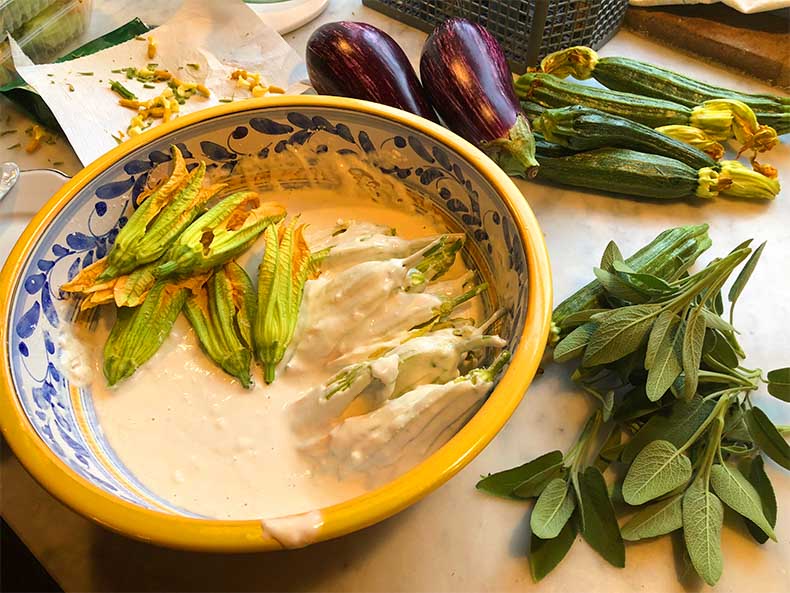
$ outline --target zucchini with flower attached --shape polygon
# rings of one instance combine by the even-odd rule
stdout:
[[[668,100],[691,108],[713,99],[725,99],[743,102],[755,112],[760,123],[771,126],[780,134],[790,132],[790,98],[767,94],[752,94],[715,86],[645,62],[625,57],[599,57],[595,51],[587,47],[573,47],[547,55],[541,62],[542,71],[561,78],[570,75],[579,80],[593,78],[609,89]]]
[[[544,136],[546,140],[565,146],[576,151],[583,151],[597,148],[612,147],[626,148],[673,158],[697,169],[716,166],[715,160],[705,153],[642,124],[594,109],[578,105],[561,108],[548,109],[539,117],[533,121],[533,128]]]
[[[515,82],[516,93],[522,100],[533,102],[548,108],[555,108],[573,105],[582,105],[638,122],[653,128],[669,125],[689,125],[701,129],[710,139],[722,141],[734,138],[740,142],[743,150],[749,149],[759,153],[769,150],[779,142],[776,132],[772,127],[759,124],[753,111],[743,102],[731,100],[709,100],[693,108],[670,101],[565,81],[553,75],[540,72],[529,72],[520,76]]]
[[[604,148],[553,159],[540,157],[541,170],[538,178],[557,183],[597,190],[656,199],[677,199],[690,197],[709,198],[724,196],[751,199],[773,199],[780,190],[778,181],[748,169],[736,161],[725,161],[715,167],[694,168],[679,161],[658,155],[648,154],[620,148]]]

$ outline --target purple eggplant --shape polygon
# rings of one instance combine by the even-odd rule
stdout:
[[[425,43],[420,62],[420,76],[431,101],[446,125],[452,130],[481,148],[509,174],[532,177],[537,173],[538,163],[535,158],[535,141],[526,117],[523,113],[513,87],[512,76],[502,49],[496,40],[484,27],[461,18],[452,18],[436,27]]]
[[[342,96],[372,101],[404,110],[437,122],[435,113],[415,72],[403,50],[389,35],[369,24],[345,21],[324,24],[313,32],[307,43],[306,60],[310,81],[319,94]]]

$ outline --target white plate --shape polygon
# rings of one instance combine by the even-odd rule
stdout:
[[[0,267],[4,264],[7,257],[17,240],[31,219],[49,199],[69,178],[61,172],[47,169],[23,171],[14,187],[10,191],[0,202]]]
[[[266,3],[259,4],[251,3],[246,4],[258,14],[263,21],[283,35],[292,31],[311,21],[321,14],[330,0],[287,0],[282,2]]]

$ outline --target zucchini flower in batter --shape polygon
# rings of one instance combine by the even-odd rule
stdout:
[[[469,325],[447,328],[431,332],[422,332],[398,345],[380,357],[351,365],[340,371],[323,384],[310,389],[288,406],[293,431],[307,442],[323,437],[334,426],[339,423],[350,406],[356,401],[363,401],[367,407],[379,407],[383,402],[397,397],[423,383],[442,383],[458,378],[459,369],[467,354],[490,347],[500,349],[506,344],[499,336],[486,334],[486,330],[496,317],[479,328]]]
[[[250,369],[253,348],[252,325],[255,317],[256,303],[254,290],[251,280],[243,268],[235,262],[230,262],[216,270],[205,286],[187,299],[184,308],[185,315],[190,322],[206,354],[228,374],[238,379],[243,386],[249,388],[252,384]]]
[[[306,451],[318,453],[323,464],[336,464],[341,472],[352,470],[367,472],[391,467],[400,462],[415,463],[443,444],[475,413],[493,386],[493,381],[511,357],[507,351],[503,351],[489,367],[475,369],[462,376],[444,383],[421,384],[395,399],[391,399],[372,412],[349,417],[333,428],[326,438],[308,445]]]
[[[103,370],[108,382],[111,386],[132,375],[140,366],[154,355],[166,339],[190,292],[188,288],[177,286],[161,280],[153,286],[143,304],[134,308],[125,307],[117,309],[117,317],[104,348],[104,357]]]
[[[308,278],[317,276],[316,258],[311,254],[303,235],[304,225],[297,226],[297,219],[277,227],[269,227],[265,232],[266,245],[264,255],[259,267],[257,313],[254,326],[255,357],[263,367],[265,383],[271,383],[275,377],[275,371],[294,335],[305,284]]]
[[[225,198],[189,225],[176,239],[153,268],[153,275],[157,278],[193,275],[208,271],[220,266],[246,251],[267,227],[278,222],[285,217],[285,209],[282,205],[272,202],[262,202],[259,195],[254,192],[238,192]]]
[[[126,225],[120,230],[112,248],[107,255],[107,268],[99,275],[98,280],[108,280],[128,273],[140,266],[154,261],[164,254],[171,244],[203,210],[203,205],[223,188],[223,185],[214,185],[203,189],[202,185],[205,175],[205,163],[201,163],[191,173],[187,173],[179,150],[173,146],[174,171],[170,178],[158,189],[151,194],[130,217]]]

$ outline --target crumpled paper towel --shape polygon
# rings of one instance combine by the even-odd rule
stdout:
[[[745,14],[751,14],[780,9],[785,8],[790,6],[790,0],[630,0],[630,4],[634,6],[645,7],[653,6],[674,5],[714,4],[720,1],[738,11]]]
[[[181,115],[222,103],[220,99],[242,100],[251,97],[249,90],[238,88],[229,75],[237,69],[260,73],[263,82],[283,88],[289,94],[299,94],[308,88],[302,81],[306,76],[303,61],[277,32],[266,24],[240,0],[186,0],[181,8],[169,21],[145,34],[153,36],[157,46],[155,59],[147,58],[147,42],[136,39],[85,57],[57,64],[34,65],[13,40],[11,44],[15,66],[22,78],[40,94],[55,116],[80,160],[85,165],[116,146],[119,131],[125,132],[135,111],[118,105],[119,96],[110,89],[110,80],[118,80],[141,100],[153,98],[166,89],[166,83],[153,83],[156,88],[146,89],[142,83],[110,71],[130,67],[142,68],[152,62],[184,81],[203,84],[211,90],[211,97],[205,98],[196,94],[179,107]],[[186,64],[198,64],[196,69]]]

